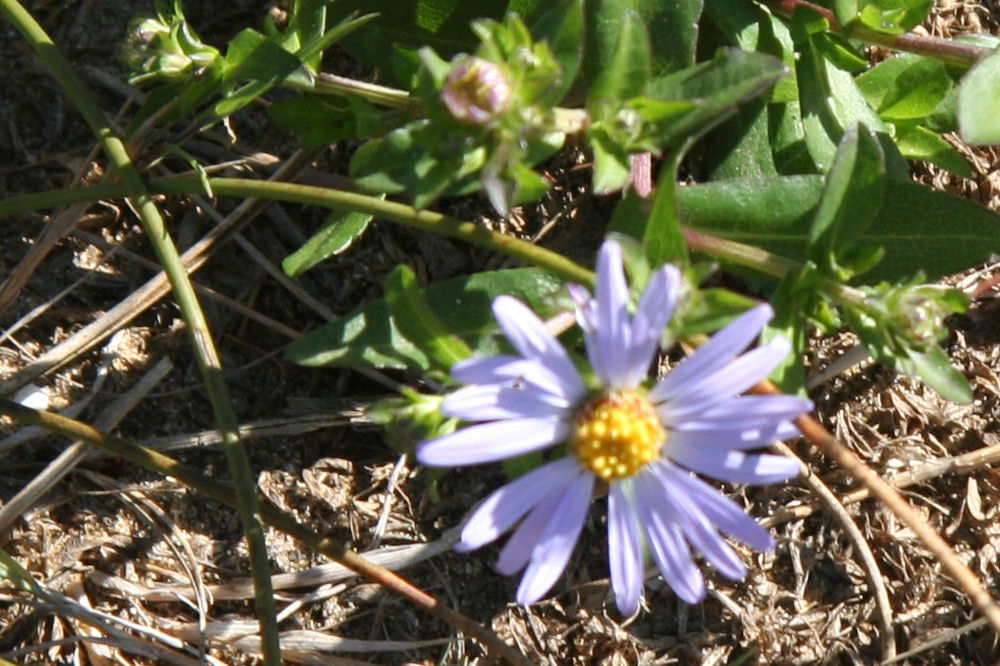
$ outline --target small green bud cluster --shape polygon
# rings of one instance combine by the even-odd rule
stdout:
[[[129,81],[133,83],[156,79],[172,80],[201,75],[221,62],[221,54],[217,49],[204,43],[191,29],[179,7],[175,6],[173,12],[159,11],[155,18],[146,18],[136,21],[129,32],[121,51],[121,59],[132,71]]]

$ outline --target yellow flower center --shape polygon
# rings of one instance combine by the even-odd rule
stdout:
[[[574,432],[570,441],[570,450],[580,461],[583,466],[591,470],[598,478],[608,481],[634,476],[642,467],[660,456],[660,452],[667,435],[653,406],[644,395],[630,391],[610,393],[589,403],[577,418]]]

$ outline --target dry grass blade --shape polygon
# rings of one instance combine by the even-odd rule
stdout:
[[[82,441],[76,441],[69,446],[40,473],[4,505],[0,509],[0,532],[5,531],[15,519],[21,516],[92,451],[90,445]],[[114,401],[96,420],[96,426],[106,430],[114,429],[121,421],[171,370],[172,364],[169,359],[163,358],[142,377],[131,390]]]
[[[802,464],[804,473],[801,477],[804,483],[819,497],[822,504],[837,520],[854,546],[868,582],[870,592],[875,601],[880,628],[880,638],[883,660],[892,659],[896,654],[896,646],[893,622],[893,613],[883,577],[871,548],[857,524],[846,511],[836,496],[806,465]],[[786,445],[777,441],[772,447],[785,456],[798,459],[797,455]]]
[[[973,572],[958,557],[941,536],[936,533],[891,486],[860,460],[858,456],[837,441],[820,423],[810,416],[804,415],[795,420],[796,425],[807,439],[821,448],[823,452],[834,460],[854,477],[868,487],[872,495],[881,501],[908,527],[915,533],[923,544],[938,560],[972,602],[978,611],[983,614],[996,634],[1000,636],[1000,608]],[[751,393],[780,395],[779,389],[770,381],[762,381],[752,389]]]
[[[7,396],[36,378],[63,366],[90,350],[116,331],[125,326],[167,294],[171,288],[165,272],[160,272],[128,297],[62,342],[50,348],[15,375],[0,384],[0,396]],[[208,234],[181,255],[181,261],[189,274],[195,273],[223,243],[234,230],[247,223],[261,209],[260,202],[248,199],[242,203]],[[303,167],[311,155],[311,151],[300,151],[297,155],[284,163],[275,173],[274,177],[278,179],[290,177]]]
[[[364,558],[374,564],[392,571],[400,571],[448,551],[458,539],[460,528],[452,528],[444,533],[439,539],[431,543],[384,547],[376,550],[363,553]],[[161,586],[151,588],[94,570],[88,574],[88,580],[96,584],[145,601],[154,602],[172,602],[180,598],[193,595],[194,591],[190,586]],[[272,585],[276,591],[325,585],[357,577],[357,572],[333,561],[302,571],[272,575]],[[224,584],[207,586],[207,592],[214,600],[245,600],[253,597],[252,583],[245,578]]]
[[[459,631],[476,637],[497,656],[512,664],[525,665],[531,663],[489,629],[457,611],[441,603],[437,598],[390,571],[374,564],[336,539],[320,535],[305,527],[290,516],[267,502],[259,502],[260,519],[266,524],[283,532],[307,546],[334,559],[369,580],[409,600]],[[232,485],[207,478],[199,471],[153,450],[138,446],[121,438],[106,434],[84,423],[54,414],[31,409],[7,400],[0,400],[0,412],[25,423],[40,425],[66,436],[83,439],[129,461],[162,474],[176,478],[188,486],[227,506],[234,506]]]
[[[889,477],[887,481],[893,488],[902,489],[951,473],[966,474],[1000,461],[1000,437],[992,433],[983,433],[983,439],[988,445],[967,453],[931,461],[914,468]],[[771,527],[788,521],[807,517],[824,508],[820,502],[784,508],[775,515],[761,521],[763,525]],[[872,491],[866,485],[849,491],[838,497],[838,501],[843,504],[859,502],[872,497]]]

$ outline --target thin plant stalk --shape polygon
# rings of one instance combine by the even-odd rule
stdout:
[[[215,195],[245,197],[276,200],[368,213],[391,222],[447,236],[498,252],[546,269],[564,279],[590,285],[594,282],[593,272],[558,254],[531,243],[491,231],[482,226],[428,210],[420,210],[408,205],[354,192],[276,181],[265,181],[231,178],[209,178],[207,182]],[[85,188],[53,190],[0,200],[0,216],[75,202],[118,198],[126,195],[126,188],[119,184],[103,183]],[[151,193],[181,195],[205,193],[204,185],[197,175],[186,174],[146,180],[145,185]]]
[[[970,599],[975,607],[986,619],[995,633],[1000,637],[1000,607],[970,568],[966,566],[947,543],[894,488],[861,460],[856,454],[841,443],[812,416],[803,415],[793,421],[806,439],[817,446],[864,486],[899,518],[920,540]],[[751,393],[762,395],[780,395],[781,391],[772,383],[765,380],[751,389]]]
[[[239,438],[238,424],[217,352],[205,317],[190,279],[181,262],[176,248],[167,231],[162,217],[121,139],[106,122],[96,100],[48,35],[17,0],[0,0],[0,8],[37,53],[74,103],[99,141],[123,187],[124,195],[131,200],[157,256],[167,275],[191,337],[194,351],[223,441],[231,475],[234,481],[236,502],[248,544],[265,664],[276,666],[282,664],[275,604],[263,527],[260,519],[255,480],[250,468],[248,455]]]
[[[300,524],[292,517],[265,501],[260,501],[259,515],[265,523],[291,536],[313,550],[324,554],[367,579],[403,596],[459,631],[474,637],[509,663],[521,666],[530,665],[528,660],[484,626],[442,603],[437,599],[393,572],[371,562],[333,538],[320,535]],[[105,433],[85,423],[54,413],[35,410],[8,400],[0,400],[0,414],[12,417],[22,423],[38,426],[71,439],[84,441],[109,453],[164,476],[175,478],[186,486],[231,508],[235,505],[232,485],[205,476],[198,470],[162,453]]]

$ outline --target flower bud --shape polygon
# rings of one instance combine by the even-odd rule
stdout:
[[[221,58],[218,50],[204,43],[193,33],[182,15],[177,14],[168,19],[163,16],[142,19],[134,24],[121,49],[121,59],[133,72],[129,82],[134,83],[156,78],[173,79],[194,75],[216,63]]]
[[[465,57],[453,67],[439,96],[456,120],[473,124],[484,125],[494,120],[509,108],[512,97],[512,90],[506,75],[500,65],[475,56]]]

